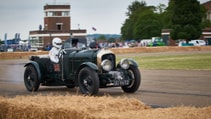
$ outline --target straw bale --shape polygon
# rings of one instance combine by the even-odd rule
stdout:
[[[170,46],[163,46],[161,47],[140,47],[124,48],[113,48],[111,49],[114,53],[118,54],[131,53],[146,53],[161,52],[170,52],[174,51],[175,52],[180,51],[178,52],[185,51],[211,51],[211,46],[192,46],[186,47]]]
[[[164,46],[160,47],[140,47],[124,48],[111,48],[110,50],[117,54],[134,53],[143,53],[160,52],[168,52],[175,51],[173,52],[182,51],[211,51],[211,46],[192,46],[186,47],[170,46]],[[37,52],[0,52],[0,59],[26,59],[30,56],[33,55],[43,55],[48,54],[48,51],[39,51]]]
[[[72,96],[68,94],[64,96],[58,95],[50,95],[44,96],[40,95],[26,96],[19,96],[12,98],[0,97],[0,119],[35,119],[33,118],[40,119],[129,119],[127,118],[136,119],[136,118],[143,119],[166,119],[164,118],[173,119],[211,119],[211,106],[209,107],[198,108],[194,107],[186,107],[182,106],[180,107],[162,108],[158,108],[154,109],[146,105],[137,99],[121,98],[120,97],[114,98],[107,96],[98,97],[86,96]]]

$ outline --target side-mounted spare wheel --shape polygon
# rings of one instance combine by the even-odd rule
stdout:
[[[28,91],[37,91],[39,89],[40,83],[39,81],[37,72],[33,65],[30,65],[26,66],[26,68],[24,74],[24,80],[25,86]]]
[[[78,74],[78,85],[80,89],[80,90],[83,94],[90,95],[96,95],[98,93],[99,89],[99,78],[96,71],[88,67],[85,67],[81,69]]]
[[[122,88],[124,92],[131,93],[132,93],[138,90],[141,83],[141,75],[139,70],[137,66],[131,65],[130,64],[128,71],[129,79],[130,77],[131,81],[130,84],[126,86],[122,86],[121,88]]]

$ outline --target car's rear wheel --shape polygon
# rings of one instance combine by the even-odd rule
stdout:
[[[40,83],[38,79],[38,75],[36,69],[35,70],[34,66],[30,65],[26,67],[24,74],[24,80],[25,86],[28,91],[37,91],[39,89]]]
[[[130,84],[126,86],[122,86],[121,88],[122,88],[124,92],[131,93],[132,93],[138,90],[139,87],[141,82],[141,75],[139,70],[138,67],[131,65],[130,66],[128,70],[129,77],[131,80]]]
[[[96,95],[98,93],[99,89],[99,79],[97,74],[96,71],[88,67],[86,67],[82,68],[79,72],[78,77],[78,85],[80,89],[80,90],[83,94],[90,95]]]

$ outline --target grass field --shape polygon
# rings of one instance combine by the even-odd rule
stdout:
[[[131,58],[135,60],[139,65],[140,68],[143,69],[170,69],[189,70],[211,70],[211,52],[206,52],[208,53],[202,53],[178,54],[177,53],[173,54],[154,55],[135,55],[131,55],[117,56],[117,61],[118,61],[122,58]]]

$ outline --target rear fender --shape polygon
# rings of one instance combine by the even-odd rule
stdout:
[[[30,65],[34,66],[35,70],[36,69],[39,81],[41,82],[41,75],[42,77],[39,66],[37,62],[32,61],[28,63],[23,66],[26,67]]]

